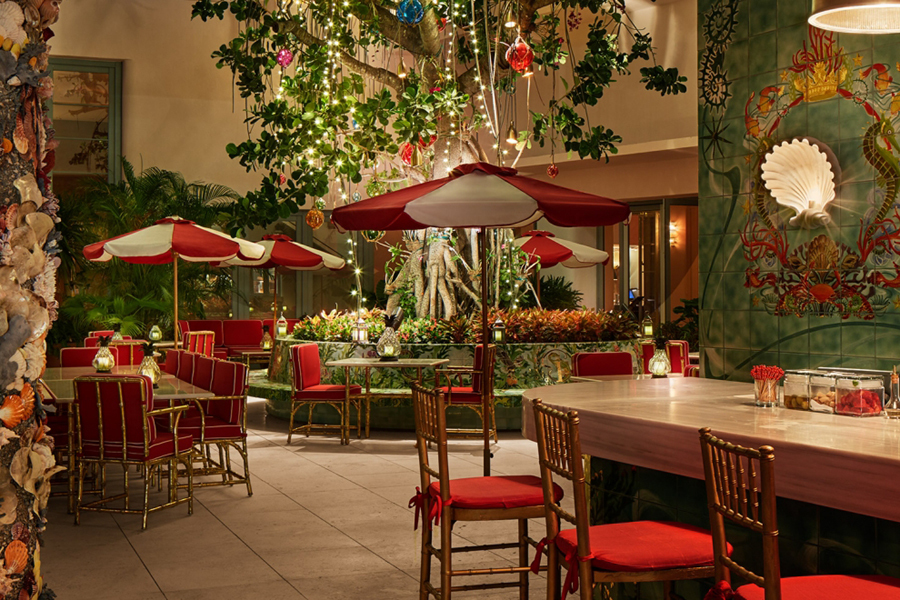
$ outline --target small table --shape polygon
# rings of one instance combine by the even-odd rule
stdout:
[[[366,403],[365,435],[368,439],[370,432],[370,407],[372,398],[377,395],[371,393],[370,380],[370,373],[372,368],[381,368],[416,369],[416,381],[421,384],[424,368],[435,368],[448,363],[450,359],[430,358],[402,358],[392,361],[386,361],[376,358],[366,358],[356,357],[326,362],[326,366],[345,368],[346,396],[349,405],[350,370],[356,368],[365,368],[365,391],[363,397]],[[359,416],[360,409],[357,410],[358,417],[357,421],[358,437],[360,437],[361,420]],[[439,385],[439,375],[435,371],[435,386]]]
[[[249,368],[251,363],[269,365],[270,363],[272,350],[261,350],[242,351],[240,354],[241,362]]]
[[[74,497],[72,493],[74,486],[75,460],[75,426],[73,405],[74,401],[74,379],[81,376],[97,375],[96,370],[92,367],[46,368],[44,375],[36,382],[50,391],[55,396],[54,403],[67,407],[68,439],[69,446],[68,457],[69,513],[74,512]],[[153,391],[154,399],[168,401],[209,398],[216,396],[211,392],[195,386],[168,373],[162,372],[157,386]],[[114,367],[111,373],[118,375],[137,375],[139,370],[139,365],[124,365]]]

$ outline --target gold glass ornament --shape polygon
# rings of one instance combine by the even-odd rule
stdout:
[[[305,220],[308,226],[314,230],[320,228],[324,223],[324,214],[318,207],[314,207],[308,211]]]

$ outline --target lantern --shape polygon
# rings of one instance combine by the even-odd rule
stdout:
[[[385,317],[385,328],[376,346],[376,352],[382,361],[394,361],[399,360],[401,349],[400,341],[396,331],[402,320],[402,309],[398,309],[397,313]]]
[[[534,53],[532,49],[521,37],[517,37],[514,43],[508,49],[506,53],[506,58],[512,69],[520,73],[524,73],[532,64],[534,57]]]
[[[163,335],[162,331],[158,325],[153,325],[150,330],[148,334],[148,339],[154,342],[162,341]]]
[[[671,363],[666,350],[666,340],[663,338],[657,338],[655,343],[656,347],[655,351],[648,364],[648,369],[653,378],[663,378],[667,376],[671,370]]]
[[[494,344],[500,344],[505,343],[506,339],[506,328],[505,324],[499,316],[492,326],[492,336]]]
[[[267,350],[272,348],[273,341],[271,336],[269,332],[270,328],[269,325],[263,325],[263,336],[260,345],[261,349]]]
[[[112,340],[116,341],[123,340],[123,337],[120,330],[121,328],[121,324],[115,324],[113,327],[113,331]]]
[[[646,338],[652,338],[654,335],[654,329],[653,322],[649,315],[646,315],[641,324],[642,336]]]
[[[149,378],[154,388],[158,387],[158,382],[161,377],[161,372],[154,356],[155,352],[153,342],[142,345],[144,356],[139,366],[138,373]]]
[[[99,342],[100,346],[92,362],[92,365],[98,373],[109,373],[115,366],[115,358],[109,348],[110,336],[99,336]]]
[[[550,178],[556,178],[559,172],[559,168],[558,167],[555,163],[551,163],[547,168],[547,173]]]
[[[424,16],[424,10],[420,0],[402,0],[396,10],[397,19],[403,24],[412,26],[421,22]]]
[[[354,343],[363,344],[368,342],[368,326],[361,316],[351,328],[351,338]]]
[[[280,317],[276,323],[276,331],[277,337],[283,337],[287,335],[288,324],[286,319],[282,313]]]

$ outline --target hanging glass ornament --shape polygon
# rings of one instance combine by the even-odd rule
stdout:
[[[360,232],[362,236],[367,242],[374,243],[380,241],[384,236],[386,232],[384,231],[364,230]]]
[[[424,18],[424,10],[420,0],[402,0],[398,6],[396,12],[396,16],[401,23],[412,26],[417,24]]]
[[[279,65],[284,68],[290,65],[293,59],[293,55],[291,51],[287,49],[281,49],[277,54],[276,60]]]
[[[418,144],[421,149],[426,149],[433,145],[437,139],[437,135],[430,135],[428,140],[424,139],[421,135],[419,138]]]
[[[401,145],[400,152],[400,158],[402,162],[408,166],[416,166],[413,164],[414,160],[414,156],[416,149],[411,143],[407,142]]]
[[[559,168],[558,167],[555,163],[551,163],[547,168],[547,173],[550,178],[556,178],[559,172]]]
[[[351,195],[351,197],[353,202],[359,202],[361,199],[361,194],[357,191]]]
[[[506,53],[506,58],[512,69],[520,73],[524,73],[532,64],[534,57],[534,53],[532,49],[521,37],[517,37],[514,43],[508,49]]]
[[[324,224],[324,214],[321,209],[325,203],[320,199],[315,202],[314,207],[310,210],[308,212],[305,219],[307,224],[311,229],[316,230]]]

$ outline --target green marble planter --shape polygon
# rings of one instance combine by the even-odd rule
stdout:
[[[627,351],[634,356],[634,372],[640,372],[640,350],[638,340],[615,342],[543,344],[505,344],[498,346],[495,386],[497,427],[502,430],[518,430],[521,426],[520,406],[522,390],[551,384],[568,382],[571,376],[571,356],[578,352]],[[307,343],[289,338],[278,338],[267,377],[261,371],[251,374],[250,395],[267,398],[267,414],[277,418],[289,419],[291,379],[289,351],[292,345]],[[324,366],[330,361],[345,358],[374,356],[374,344],[362,345],[344,342],[317,342],[323,366],[322,383],[345,385],[345,370]],[[372,402],[372,429],[412,429],[414,425],[410,400],[406,398],[387,399]],[[471,365],[474,346],[460,344],[408,344],[403,347],[404,356],[419,358],[448,358],[451,365]],[[371,369],[371,386],[373,390],[405,390],[409,388],[408,375],[397,369]],[[466,428],[480,426],[478,420],[472,411],[461,408],[448,412],[448,426]],[[337,414],[328,406],[319,406],[313,416],[317,422],[337,423]],[[365,386],[364,371],[351,371],[351,382]],[[426,383],[434,380],[434,370],[426,370],[423,376]]]

